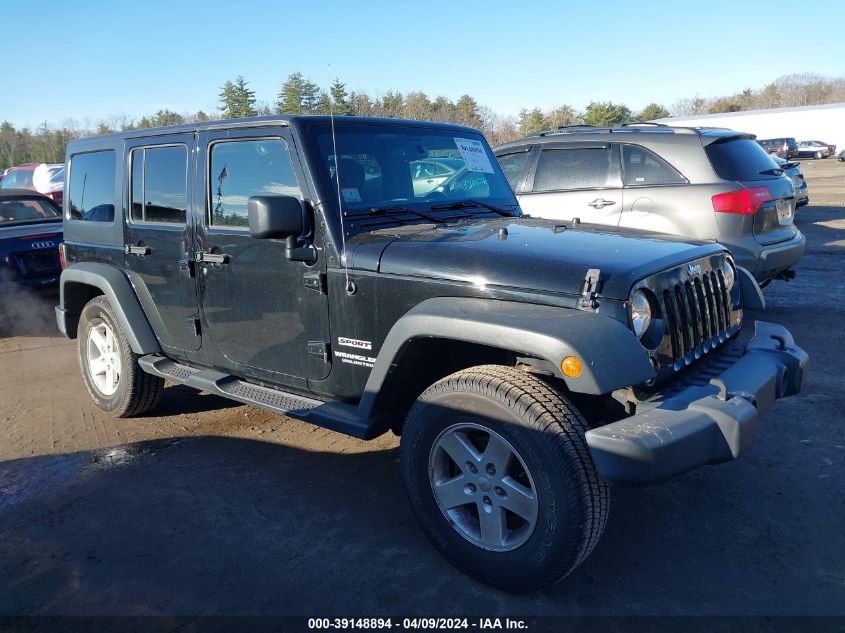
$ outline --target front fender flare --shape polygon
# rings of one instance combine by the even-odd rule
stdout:
[[[642,383],[656,375],[647,354],[633,333],[623,324],[609,317],[590,312],[538,305],[487,299],[451,297],[440,297],[426,300],[411,309],[394,324],[382,345],[365,387],[359,406],[359,414],[368,418],[374,412],[377,396],[389,373],[401,357],[403,349],[413,340],[423,338],[449,339],[505,349],[519,354],[547,360],[572,392],[599,395],[609,393],[616,389]],[[582,374],[575,378],[565,377],[560,370],[560,360],[569,355],[580,357],[585,365]]]
[[[106,264],[91,262],[83,262],[71,266],[62,271],[60,279],[60,303],[57,309],[57,318],[67,318],[67,315],[79,317],[77,312],[67,310],[67,284],[80,284],[94,287],[100,290],[108,301],[126,335],[133,352],[140,354],[148,354],[161,353],[161,347],[129,281],[121,270]]]

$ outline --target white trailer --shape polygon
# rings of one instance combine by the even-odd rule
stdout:
[[[798,141],[807,140],[817,140],[837,146],[837,153],[845,149],[845,103],[762,110],[755,110],[707,115],[680,116],[654,120],[655,122],[673,125],[696,127],[722,127],[755,134],[758,139],[793,137]]]

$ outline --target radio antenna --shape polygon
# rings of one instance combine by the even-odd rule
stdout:
[[[333,110],[333,96],[331,92],[332,81],[331,64],[327,66],[329,85],[327,93],[329,106],[333,149],[334,154],[336,189],[338,208],[340,216],[341,239],[342,251],[340,255],[340,259],[344,269],[346,283],[345,288],[348,294],[354,294],[355,286],[351,282],[349,276],[349,272],[346,258],[347,254],[345,240],[344,212],[340,178],[340,158],[338,154],[337,148],[334,117]]]

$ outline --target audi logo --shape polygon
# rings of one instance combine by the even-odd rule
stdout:
[[[36,249],[40,249],[54,247],[55,245],[53,241],[41,241],[39,242],[35,242],[31,244],[31,248]]]

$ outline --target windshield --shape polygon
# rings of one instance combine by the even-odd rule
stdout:
[[[57,221],[61,219],[61,214],[59,210],[48,203],[33,199],[23,199],[19,200],[0,200],[0,226],[12,224],[16,223],[44,221]]]
[[[465,217],[472,214],[491,215],[491,210],[485,204],[504,208],[510,212],[518,204],[492,152],[478,133],[410,127],[367,125],[338,125],[335,130],[338,159],[336,161],[331,126],[321,125],[310,129],[311,140],[316,148],[320,172],[334,198],[337,194],[338,176],[343,210],[347,215],[364,214],[376,211],[409,209],[409,219],[420,220],[420,216],[411,217],[414,210],[430,211],[434,206],[439,217]],[[478,205],[461,204],[477,200]]]

